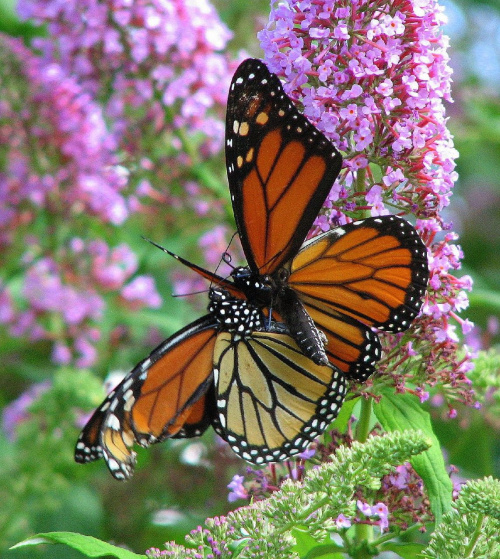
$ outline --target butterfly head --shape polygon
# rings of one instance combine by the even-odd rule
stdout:
[[[266,275],[261,275],[257,272],[253,272],[249,267],[237,267],[231,272],[231,276],[235,284],[247,297],[258,305],[263,306],[268,306],[272,304],[275,287],[272,278]]]

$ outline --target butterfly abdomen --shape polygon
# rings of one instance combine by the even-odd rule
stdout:
[[[319,365],[325,365],[329,362],[325,349],[325,338],[318,329],[295,292],[291,289],[287,287],[283,287],[280,291],[277,308],[285,323],[288,327],[291,335],[303,353],[315,363]]]

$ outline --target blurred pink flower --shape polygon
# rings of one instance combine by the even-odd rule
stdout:
[[[248,499],[248,491],[243,487],[244,476],[239,475],[235,475],[232,480],[227,486],[231,491],[228,496],[228,501],[233,502],[239,499]]]
[[[339,529],[343,528],[347,528],[351,527],[351,520],[346,517],[342,514],[340,514],[335,520],[336,525]]]
[[[58,247],[56,258],[48,257],[32,258],[40,248],[36,245],[30,246],[25,254],[26,265],[21,292],[29,307],[29,311],[5,313],[5,323],[9,325],[11,335],[18,337],[25,336],[33,340],[47,339],[53,343],[52,359],[57,363],[66,364],[73,362],[80,367],[89,367],[98,360],[95,345],[100,338],[99,323],[106,308],[105,294],[120,296],[134,309],[149,307],[156,308],[162,303],[153,279],[148,276],[133,276],[137,267],[136,257],[125,243],[111,249],[102,241],[91,241],[87,243],[79,238],[72,238],[67,247]]]
[[[16,429],[21,423],[30,417],[29,410],[32,403],[52,386],[49,381],[45,381],[34,384],[16,399],[4,407],[2,414],[2,428],[7,437],[13,441],[16,437]]]
[[[114,118],[113,131],[117,138],[131,140],[135,152],[141,139],[133,136],[138,122],[137,113],[131,109],[148,107],[147,116],[149,122],[165,128],[165,107],[175,106],[174,127],[201,132],[207,139],[204,147],[211,153],[219,150],[222,144],[224,128],[222,119],[209,113],[218,104],[220,109],[225,103],[231,72],[226,55],[216,53],[224,48],[232,35],[207,0],[175,0],[168,2],[157,0],[118,1],[105,4],[92,0],[67,1],[69,2],[27,0],[17,7],[22,18],[48,25],[49,38],[36,40],[35,46],[43,51],[46,59],[58,61],[66,71],[74,75],[91,95],[102,99],[105,94],[105,114]]]
[[[9,230],[21,221],[19,207],[32,208],[28,214],[25,209],[23,221],[33,220],[41,208],[54,210],[54,198],[57,199],[58,212],[66,217],[87,212],[114,224],[121,224],[128,216],[127,202],[121,192],[127,186],[127,173],[119,164],[116,141],[106,126],[101,107],[84,90],[81,85],[56,62],[48,62],[34,54],[18,40],[0,37],[4,67],[15,75],[19,86],[24,92],[23,109],[19,110],[16,100],[18,93],[8,81],[0,82],[4,113],[0,127],[0,142],[7,155],[7,167],[0,171],[0,213],[5,217],[0,222],[0,231],[4,244],[10,237]]]
[[[154,213],[165,223],[181,210],[206,219],[207,228],[222,211],[222,203],[208,204],[210,189],[199,182],[193,168],[222,149],[224,126],[223,113],[230,79],[236,63],[220,52],[232,36],[207,0],[151,0],[100,2],[96,0],[41,1],[28,0],[17,7],[21,17],[47,27],[47,34],[33,39],[31,51],[21,41],[0,35],[2,74],[0,81],[0,155],[5,164],[0,170],[0,248],[10,251],[9,260],[24,262],[18,272],[25,288],[13,298],[15,277],[3,282],[0,297],[0,319],[12,335],[53,342],[52,358],[58,363],[92,364],[96,359],[94,330],[99,329],[99,319],[112,298],[130,308],[157,307],[162,303],[151,277],[135,276],[139,261],[131,248],[118,240],[114,248],[97,236],[103,232],[102,223],[123,226],[133,213],[146,215],[145,226],[152,228]],[[30,225],[38,223],[38,237],[27,241]],[[214,257],[214,244],[205,247],[210,262]],[[93,241],[82,238],[82,230],[88,229]],[[195,184],[197,195],[185,196]]]
[[[156,290],[153,278],[142,275],[136,277],[122,289],[121,294],[124,299],[136,306],[140,307],[144,306],[152,308],[157,308],[161,306],[162,300]]]

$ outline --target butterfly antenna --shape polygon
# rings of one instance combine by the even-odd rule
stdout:
[[[186,261],[181,257],[170,251],[164,247],[158,244],[152,240],[141,235],[142,239],[143,239],[153,245],[171,256],[176,259],[184,263],[190,264],[192,264],[187,261]]]
[[[171,293],[171,297],[175,298],[179,298],[186,297],[199,294],[204,294],[209,292],[209,289],[205,289],[205,290],[196,291],[192,291],[187,293],[183,293],[179,294],[175,293]]]
[[[223,278],[201,267],[194,264],[180,256],[170,251],[164,247],[149,239],[143,236],[142,238],[156,247],[163,251],[177,260],[204,278],[208,280],[212,283],[220,284],[226,282]]]
[[[232,258],[229,252],[225,251],[222,255],[219,263],[217,267],[217,270],[220,265],[222,261],[223,262],[229,266],[230,268],[234,270],[235,268],[232,263]]]
[[[218,264],[215,270],[216,273],[222,263],[223,262],[229,266],[230,268],[234,270],[235,266],[233,266],[231,262],[232,258],[229,252],[229,249],[234,239],[238,232],[234,232],[227,246],[225,251],[223,252]]]

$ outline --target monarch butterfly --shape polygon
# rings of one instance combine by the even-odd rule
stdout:
[[[279,80],[261,61],[250,59],[241,64],[233,78],[229,95],[226,125],[226,160],[233,211],[248,266],[235,268],[228,280],[174,256],[218,287],[211,288],[209,313],[170,337],[137,365],[94,413],[78,439],[74,458],[81,463],[104,457],[115,479],[129,478],[134,465],[133,443],[145,446],[170,438],[197,436],[212,425],[240,456],[253,463],[276,462],[299,452],[335,418],[345,396],[347,378],[363,381],[372,373],[381,353],[379,337],[371,330],[373,326],[393,332],[406,330],[419,311],[428,279],[426,249],[412,225],[396,216],[385,216],[354,222],[313,238],[301,246],[341,167],[341,156],[334,146],[295,108],[283,90]]]
[[[303,355],[283,324],[273,322],[265,327],[262,312],[247,301],[233,298],[223,289],[211,288],[209,314],[191,324],[161,344],[144,360],[135,367],[95,412],[83,430],[76,445],[75,459],[79,462],[88,462],[104,457],[113,476],[118,479],[126,479],[132,474],[136,455],[131,449],[135,441],[144,447],[171,438],[190,437],[202,434],[211,423],[240,457],[257,464],[282,460],[305,449],[335,418],[343,402],[346,391],[346,379],[336,367],[329,365],[318,365]]]
[[[259,60],[248,59],[237,69],[230,87],[226,120],[226,161],[233,211],[248,266],[235,268],[232,273],[232,282],[205,271],[179,258],[184,263],[211,281],[222,286],[234,296],[248,299],[257,305],[270,308],[285,324],[302,351],[317,364],[333,363],[352,379],[364,381],[372,374],[381,354],[380,340],[370,327],[392,332],[405,331],[419,312],[429,277],[426,248],[411,224],[397,216],[382,216],[353,222],[303,242],[340,170],[342,158],[337,150],[294,106],[282,88],[280,80]]]

